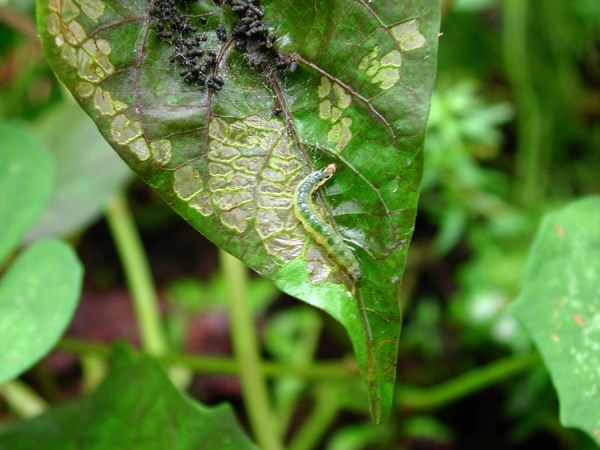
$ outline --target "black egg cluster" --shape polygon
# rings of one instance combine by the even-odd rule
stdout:
[[[233,29],[232,33],[235,40],[235,44],[238,49],[245,53],[247,61],[249,65],[256,68],[261,66],[266,62],[274,61],[277,68],[287,68],[295,70],[295,63],[289,58],[278,54],[272,47],[277,37],[269,32],[264,19],[264,11],[258,0],[230,0],[229,2],[234,13],[238,16],[238,20]]]
[[[184,5],[192,2],[188,0],[157,0],[154,5],[151,14],[156,24],[157,37],[175,50],[169,61],[179,67],[179,72],[186,83],[205,87],[215,90],[220,90],[223,85],[223,80],[213,73],[218,59],[215,51],[202,49],[202,43],[207,40],[207,36],[203,33],[198,34],[198,27],[192,24],[177,8],[178,3]],[[220,42],[226,40],[226,29],[219,25],[215,31]],[[206,17],[200,16],[199,20],[203,25],[207,22]]]
[[[217,55],[215,51],[206,49],[207,34],[204,30],[199,31],[198,25],[207,25],[207,16],[186,16],[179,10],[198,0],[155,0],[150,12],[155,25],[157,38],[175,50],[169,61],[179,68],[179,72],[186,83],[204,87],[214,90],[221,90],[224,81],[216,74]],[[259,0],[212,0],[216,5],[229,6],[238,19],[233,27],[232,36],[236,48],[244,53],[246,60],[251,67],[258,69],[268,66],[283,70],[296,71],[297,64],[291,57],[279,54],[273,47],[277,37],[270,33],[264,20],[264,12]],[[229,39],[226,27],[219,24],[214,30],[217,40],[224,45]],[[195,25],[189,21],[192,17],[199,22]]]

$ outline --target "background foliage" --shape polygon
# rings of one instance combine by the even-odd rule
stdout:
[[[352,352],[339,325],[281,295],[262,279],[250,278],[247,304],[258,321],[266,375],[270,377],[278,430],[288,437],[289,448],[382,449],[458,448],[462,449],[592,449],[596,446],[586,434],[559,426],[556,394],[545,367],[534,354],[531,341],[507,308],[523,288],[530,245],[542,216],[584,195],[600,192],[598,169],[600,165],[600,62],[597,50],[600,40],[600,7],[596,1],[457,0],[445,3],[440,44],[438,77],[429,124],[420,207],[403,290],[404,316],[395,409],[388,423],[376,428],[369,423],[363,391],[347,358]],[[207,405],[232,400],[241,423],[246,425],[247,413],[239,404],[240,386],[230,375],[239,370],[229,357],[228,322],[222,307],[230,295],[228,279],[214,249],[202,240],[136,180],[127,187],[128,198],[148,254],[164,313],[168,351],[163,358],[179,367],[172,376],[194,396]],[[113,247],[115,204],[107,210],[112,229],[99,216],[101,202],[76,230],[60,228],[77,210],[47,219],[44,229],[53,226],[75,243],[86,270],[82,302],[59,353],[44,360],[23,377],[27,389],[3,386],[2,420],[6,423],[93,388],[106,369],[107,347],[88,344],[124,339],[139,343],[137,327]],[[73,125],[75,119],[60,120],[78,112],[42,60],[33,25],[33,4],[27,0],[16,0],[0,6],[0,117],[5,120],[18,118],[51,149],[61,149],[70,132],[94,125]],[[105,180],[86,198],[110,198],[124,178]],[[78,170],[83,181],[93,179],[109,162]],[[54,140],[42,130],[53,120],[64,132]],[[185,356],[181,351],[226,356],[220,359]],[[125,172],[116,160],[114,170]],[[80,356],[76,361],[63,352]]]

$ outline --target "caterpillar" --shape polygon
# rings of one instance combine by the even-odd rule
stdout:
[[[359,282],[362,278],[363,274],[359,263],[353,252],[345,243],[339,234],[321,218],[314,205],[312,197],[315,191],[333,176],[336,171],[336,164],[330,164],[320,170],[311,173],[302,180],[296,189],[294,197],[294,211],[297,218],[318,244],[325,248],[330,256],[346,271],[355,282]]]

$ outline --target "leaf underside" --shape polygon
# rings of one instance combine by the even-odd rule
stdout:
[[[422,166],[422,143],[434,76],[439,22],[439,0],[376,1],[356,0],[266,0],[261,3],[268,32],[275,37],[274,48],[255,55],[231,36],[239,18],[230,5],[212,1],[176,2],[176,15],[199,29],[193,32],[175,32],[171,42],[158,35],[157,8],[169,1],[38,0],[38,24],[48,59],[56,72],[122,158],[198,231],[263,275],[272,279],[283,291],[324,310],[341,322],[350,334],[361,372],[369,390],[373,419],[379,423],[388,415],[391,404],[401,320],[398,299],[407,249],[413,230]],[[334,162],[338,173],[320,190],[315,200],[325,221],[341,235],[360,261],[364,277],[357,285],[329,254],[336,249],[325,249],[307,232],[293,212],[292,201],[296,187],[311,171]],[[220,91],[186,82],[187,57],[174,56],[185,45],[173,43],[179,35],[183,38],[198,37],[198,47],[205,53],[216,54],[210,76],[223,81]],[[218,39],[217,26],[225,26],[225,39]]]

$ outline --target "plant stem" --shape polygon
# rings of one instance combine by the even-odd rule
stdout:
[[[342,379],[354,378],[358,376],[355,362],[349,358],[335,362],[300,365],[269,362],[260,362],[262,376],[275,377],[286,377],[293,376],[299,378],[326,381],[334,381]],[[217,356],[196,355],[173,353],[166,353],[157,357],[158,360],[167,365],[174,366],[182,366],[198,372],[217,374],[237,375],[240,371],[238,362],[232,358]],[[57,346],[57,350],[81,356],[92,355],[108,358],[111,353],[111,347],[106,345],[88,342],[70,338],[63,338]]]
[[[106,216],[123,268],[133,303],[135,313],[140,330],[140,335],[143,348],[150,354],[157,355],[165,353],[167,346],[160,320],[160,309],[150,270],[141,241],[133,220],[126,200],[123,195],[118,195],[109,202],[107,207]]]
[[[431,410],[440,408],[486,388],[516,374],[524,371],[539,363],[539,357],[536,353],[522,356],[512,356],[494,362],[486,366],[472,370],[452,379],[429,388],[399,387],[396,392],[396,403],[402,410]]]
[[[475,369],[432,387],[422,388],[411,386],[399,386],[396,392],[396,402],[399,408],[428,410],[442,407],[489,387],[519,373],[527,370],[539,363],[540,359],[536,353],[522,356],[511,356],[491,363],[483,367]],[[260,363],[260,369],[263,376],[274,377],[287,377],[292,376],[319,381],[342,381],[358,377],[354,363],[346,360],[333,363],[323,363],[298,366],[267,362]],[[195,371],[236,375],[240,373],[240,364],[230,358],[167,353],[157,358],[168,365],[185,366]],[[94,354],[99,356],[108,357],[112,351],[109,346],[66,338],[58,344],[57,349],[79,355]]]
[[[236,258],[220,249],[220,259],[229,289],[229,307],[233,347],[239,366],[244,368],[239,373],[246,412],[253,432],[262,450],[279,450],[283,448],[279,440],[270,407],[265,381],[262,376],[260,365],[260,356],[254,326],[253,317],[247,304],[247,271],[245,266]]]
[[[45,411],[47,407],[46,402],[34,391],[24,383],[18,380],[13,380],[0,386],[0,393],[11,410],[21,418],[30,418],[38,415]]]
[[[504,7],[503,49],[507,73],[514,90],[517,109],[517,142],[515,180],[515,194],[521,205],[526,206],[534,205],[544,192],[547,181],[544,177],[545,159],[549,159],[543,150],[544,120],[539,103],[530,74],[532,73],[528,51],[528,40],[527,36],[528,26],[529,0],[505,0]]]
[[[290,444],[288,450],[309,450],[316,447],[320,440],[330,427],[335,419],[339,409],[339,405],[337,397],[340,394],[336,386],[324,386],[318,391],[315,406]]]

